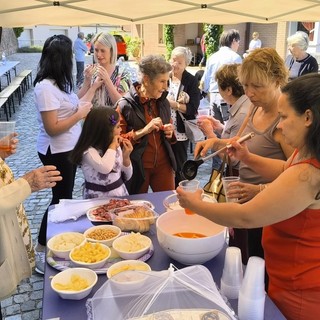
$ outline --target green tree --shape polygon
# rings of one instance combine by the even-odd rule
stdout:
[[[15,27],[17,28],[13,28],[13,30],[15,34],[16,38],[19,38],[22,33],[24,30],[24,28],[22,27]]]
[[[204,24],[205,39],[206,51],[207,58],[212,54],[217,51],[218,51],[219,47],[219,40],[220,36],[223,31],[223,27],[222,25]]]
[[[168,61],[170,59],[172,50],[174,49],[174,25],[164,25],[164,42],[166,46],[166,60]]]

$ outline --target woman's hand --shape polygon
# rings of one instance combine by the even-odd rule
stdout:
[[[10,139],[10,151],[0,150],[0,156],[3,160],[4,159],[15,153],[16,153],[17,146],[19,141],[16,137],[18,136],[18,134],[14,132],[15,133],[12,133],[8,136],[1,139]]]
[[[236,141],[240,138],[238,137],[233,137],[229,143],[229,145],[231,145],[232,146],[227,149],[227,153],[230,157],[235,158],[240,161],[245,161],[250,155],[250,153],[247,147],[245,142],[239,143]]]
[[[108,88],[111,86],[113,86],[113,84],[111,80],[107,70],[103,67],[102,66],[98,66],[97,69],[97,74],[99,78],[103,81],[104,85]]]
[[[95,73],[95,71],[97,67],[96,65],[87,65],[84,70],[84,76],[85,80],[90,81],[91,81],[92,78]]]
[[[21,178],[24,178],[29,184],[32,192],[47,188],[51,188],[55,186],[57,182],[62,180],[62,176],[61,178],[60,173],[58,170],[57,171],[55,166],[47,165],[49,166],[44,166],[27,173]]]
[[[148,134],[155,130],[158,132],[158,131],[162,129],[163,126],[162,119],[159,117],[155,118],[154,118],[144,127],[146,134]]]
[[[207,137],[211,138],[216,137],[216,136],[213,131],[213,127],[211,121],[209,119],[203,118],[198,118],[197,123],[197,124],[201,130],[205,135]],[[201,117],[203,117],[202,115]],[[205,115],[204,117],[206,117]]]
[[[243,203],[248,201],[255,197],[260,191],[260,186],[258,185],[251,184],[240,182],[232,182],[234,183],[230,183],[230,188],[227,195],[230,198],[237,198],[239,203]]]
[[[178,200],[179,198],[179,203],[183,208],[187,208],[193,211],[197,211],[197,202],[201,202],[202,200],[203,190],[201,189],[196,190],[198,191],[192,192],[188,192],[184,191],[181,187],[179,187],[176,189],[177,195]]]
[[[79,100],[78,111],[78,113],[81,118],[81,119],[85,118],[90,111],[92,107],[92,103],[89,101],[83,100]]]
[[[213,149],[215,142],[215,138],[211,138],[206,140],[198,142],[195,147],[194,154],[194,158],[200,157],[204,157],[207,153],[208,151]]]
[[[171,139],[173,135],[174,131],[174,129],[173,125],[169,123],[170,124],[167,124],[163,125],[162,129],[164,132],[165,136],[167,139]]]

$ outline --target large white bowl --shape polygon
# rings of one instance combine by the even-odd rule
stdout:
[[[190,215],[185,214],[184,209],[169,211],[163,214],[158,218],[156,223],[157,233],[157,237],[160,245],[169,256],[179,262],[186,265],[201,264],[214,258],[222,249],[225,243],[225,234],[226,228],[196,214]],[[185,238],[174,236],[175,233],[186,232],[199,233],[204,235],[207,237],[199,238]]]
[[[89,295],[93,287],[97,282],[98,278],[96,273],[90,269],[84,268],[69,268],[57,274],[52,278],[51,283],[51,288],[56,292],[57,292],[62,299],[79,300],[83,299]],[[55,288],[53,285],[57,283],[62,284],[70,284],[72,275],[77,275],[84,279],[88,280],[88,287],[82,290],[77,291],[61,290]]]

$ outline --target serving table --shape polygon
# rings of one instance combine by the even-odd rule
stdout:
[[[45,320],[53,319],[58,320],[73,320],[71,319],[83,320],[87,319],[86,307],[85,306],[86,300],[96,292],[107,279],[106,275],[99,275],[98,282],[88,297],[82,300],[77,301],[71,300],[63,300],[51,289],[50,282],[51,277],[58,273],[58,271],[46,263],[44,278],[43,303],[43,310],[42,319]],[[153,225],[149,232],[145,234],[151,238],[154,246],[154,253],[147,263],[151,266],[152,270],[157,271],[163,270],[169,268],[170,263],[174,264],[177,268],[183,268],[185,266],[171,259],[163,250],[160,246],[157,240],[155,224]],[[69,231],[74,231],[83,232],[92,225],[85,215],[76,221],[66,221],[62,223],[53,223],[48,221],[47,230],[47,239],[59,233]],[[127,197],[130,200],[146,200],[152,202],[155,207],[155,211],[160,214],[166,211],[162,203],[165,197],[173,193],[170,191],[145,194],[135,195]],[[220,282],[224,261],[225,252],[227,244],[220,253],[214,258],[204,264],[210,271],[218,287],[220,286]],[[281,320],[285,320],[285,318],[267,295],[265,305],[265,315],[264,319]],[[236,313],[237,311],[237,300],[231,300],[229,301]],[[107,316],[105,320],[109,320]]]

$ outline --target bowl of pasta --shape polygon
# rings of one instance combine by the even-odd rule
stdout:
[[[65,232],[56,235],[49,239],[47,243],[47,247],[51,252],[52,250],[53,255],[59,258],[68,259],[71,250],[85,241],[85,237],[82,233],[74,232]]]
[[[86,242],[72,249],[69,255],[69,258],[75,266],[85,267],[91,269],[97,269],[103,267],[106,263],[111,254],[111,251],[109,247],[103,244],[99,243]]]
[[[80,300],[88,296],[94,286],[97,282],[98,278],[97,274],[93,271],[89,269],[85,268],[71,268],[64,270],[54,276],[51,281],[51,288],[63,299],[76,300]]]
[[[149,251],[151,247],[152,243],[151,239],[149,237],[142,235],[139,233],[130,232],[132,233],[125,235],[121,236],[114,240],[113,245],[112,245],[114,250],[122,259],[129,260],[135,260],[141,257]]]

